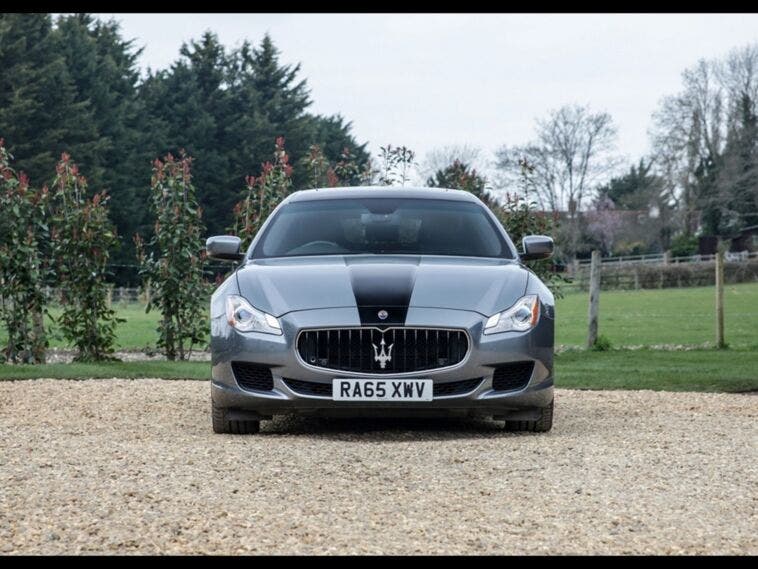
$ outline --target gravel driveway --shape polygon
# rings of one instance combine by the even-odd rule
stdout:
[[[0,382],[0,553],[136,552],[141,553],[590,553],[758,553],[758,397],[751,395],[697,394],[645,392],[588,392],[557,390],[555,430],[546,435],[503,433],[496,422],[279,419],[263,423],[260,436],[212,435],[209,422],[209,384],[205,382],[145,380],[35,381]]]

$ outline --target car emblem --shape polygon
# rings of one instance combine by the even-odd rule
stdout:
[[[380,343],[381,348],[381,352],[376,344],[372,344],[374,352],[374,360],[379,362],[381,369],[385,369],[387,362],[391,361],[391,354],[394,343],[389,345],[386,354],[385,351],[385,342],[383,336]]]
[[[387,319],[389,315],[387,311],[385,310],[380,310],[377,315],[380,320],[385,320]]]

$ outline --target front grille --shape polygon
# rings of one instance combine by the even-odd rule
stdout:
[[[269,367],[247,362],[232,362],[232,369],[236,380],[240,387],[247,389],[267,391],[273,390],[273,376]]]
[[[332,387],[331,383],[322,383],[283,378],[283,380],[288,387],[296,393],[303,395],[330,397],[332,396]],[[433,397],[460,395],[472,391],[482,382],[481,378],[434,384]]]
[[[493,379],[493,390],[500,391],[516,390],[524,388],[531,378],[534,366],[534,361],[522,361],[502,364],[495,368]]]
[[[459,330],[400,327],[382,331],[377,328],[352,328],[316,330],[305,330],[299,335],[297,348],[301,358],[309,365],[333,370],[375,374],[387,374],[410,373],[454,366],[465,359],[468,349],[468,338],[465,332]],[[383,360],[382,353],[386,356]]]

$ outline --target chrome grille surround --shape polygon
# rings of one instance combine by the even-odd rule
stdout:
[[[435,372],[455,369],[464,365],[471,354],[471,340],[467,330],[460,328],[426,327],[422,326],[390,326],[386,327],[370,326],[355,326],[353,327],[329,327],[309,328],[300,330],[296,339],[294,347],[295,354],[299,362],[304,366],[313,370],[334,372],[344,376],[371,377],[383,376],[390,377],[402,377],[413,376],[418,377],[427,372]],[[436,334],[443,333],[449,338],[455,334],[459,340],[465,340],[465,351],[450,364],[433,366],[422,366],[422,368],[408,371],[397,371],[397,365],[388,365],[386,369],[372,369],[366,372],[362,362],[368,360],[370,365],[374,366],[374,352],[367,349],[372,345],[371,338],[377,339],[382,335],[391,340],[387,345],[395,343],[395,339],[399,334],[404,333],[406,341],[411,333],[418,334],[424,332],[425,342],[429,334],[435,334],[435,342],[437,338]],[[327,353],[327,365],[316,365],[320,362],[307,362],[301,352],[301,343],[305,335],[327,333],[327,343],[329,339],[329,334],[337,334],[339,345],[345,345],[340,341],[342,334],[348,334],[348,344],[356,332],[360,335],[368,333],[369,338],[359,338],[359,345],[362,340],[362,352],[357,355],[347,355],[348,358],[357,358],[359,362],[358,369],[350,369],[351,365],[343,368],[329,366],[330,357]],[[411,343],[406,343],[406,351],[400,350],[393,353],[393,357],[402,355],[408,360],[407,347]],[[343,354],[339,353],[337,359],[341,359]],[[394,334],[394,338],[386,334]],[[373,336],[377,332],[379,336]]]

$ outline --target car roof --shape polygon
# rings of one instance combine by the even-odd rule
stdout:
[[[466,191],[453,189],[426,187],[376,186],[355,186],[353,187],[321,188],[297,191],[287,197],[285,201],[290,202],[310,201],[324,199],[376,198],[393,198],[442,199],[460,201],[478,202],[479,201],[474,195]]]

